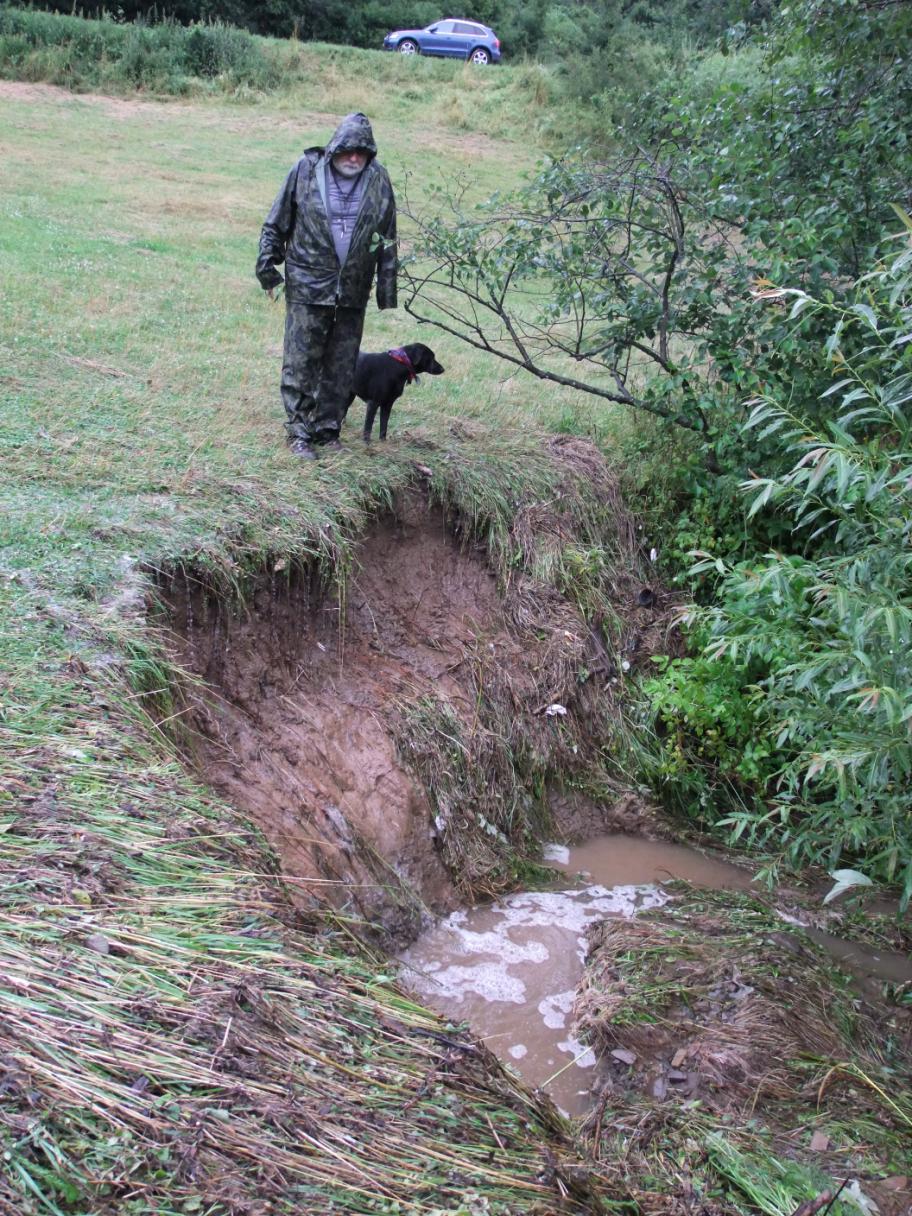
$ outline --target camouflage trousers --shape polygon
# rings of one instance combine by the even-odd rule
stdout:
[[[319,443],[338,436],[342,418],[352,396],[355,367],[363,329],[365,309],[313,305],[287,301],[281,388],[281,395],[286,414],[286,429],[288,442],[298,439]]]

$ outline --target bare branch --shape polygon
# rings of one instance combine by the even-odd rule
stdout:
[[[732,280],[719,274],[719,263],[737,256],[724,230],[679,188],[669,167],[641,150],[601,170],[569,159],[547,168],[533,184],[521,189],[482,218],[463,213],[458,197],[451,200],[451,216],[407,214],[417,227],[418,241],[402,275],[410,290],[405,309],[421,323],[433,325],[542,379],[642,410],[697,432],[708,429],[698,393],[687,377],[698,372],[699,345],[714,315],[680,273],[687,255],[689,271],[696,257],[702,259],[703,282],[711,281],[723,307]],[[572,359],[604,374],[611,382],[576,378],[556,369],[554,360]],[[686,210],[696,237],[694,250],[686,249]],[[661,404],[674,393],[680,398],[678,409]],[[630,376],[651,377],[631,388]]]

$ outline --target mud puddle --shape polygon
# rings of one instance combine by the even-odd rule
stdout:
[[[583,972],[588,926],[609,916],[633,917],[639,909],[662,905],[668,898],[656,885],[623,885],[610,890],[597,884],[573,890],[522,893],[493,904],[451,914],[400,955],[403,983],[430,1006],[456,1022],[467,1022],[475,1035],[531,1085],[545,1089],[567,1115],[582,1114],[589,1106],[595,1054],[572,1036],[569,1028],[574,997]]]
[[[609,888],[624,884],[659,883],[673,879],[680,879],[713,889],[750,890],[752,886],[752,873],[731,863],[704,855],[689,847],[664,841],[641,839],[619,834],[613,834],[593,839],[579,846],[565,847],[557,845],[546,846],[545,858],[549,863],[574,875],[579,874]]]
[[[571,1034],[572,1008],[584,966],[587,928],[595,922],[611,916],[632,917],[642,908],[661,906],[668,898],[658,884],[676,877],[716,889],[749,889],[751,873],[678,844],[612,833],[576,847],[547,845],[543,855],[551,864],[587,884],[570,890],[523,893],[494,904],[454,913],[424,934],[402,955],[404,983],[432,1007],[456,1021],[469,1023],[474,1034],[532,1085],[545,1089],[566,1114],[580,1115],[590,1106],[595,1054]]]
[[[585,1113],[592,1103],[597,1056],[574,1036],[572,1012],[586,957],[586,930],[593,923],[611,917],[632,918],[642,909],[660,906],[670,898],[659,884],[675,878],[715,890],[751,890],[752,873],[728,862],[706,856],[686,846],[614,834],[598,838],[576,847],[545,846],[545,859],[585,884],[566,890],[522,893],[494,904],[454,913],[423,934],[401,957],[403,982],[431,1007],[456,1022],[466,1022],[478,1038],[531,1085],[545,1089],[564,1112],[573,1116]],[[912,979],[912,963],[901,954],[877,953],[810,927],[809,935],[858,978],[867,994],[874,997],[882,983]]]

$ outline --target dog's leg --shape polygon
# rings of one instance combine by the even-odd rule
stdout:
[[[366,406],[363,433],[363,438],[366,443],[371,443],[371,434],[375,416],[378,408],[378,403],[374,401],[367,401]],[[384,438],[384,427],[381,432],[381,438]]]
[[[380,420],[379,437],[381,441],[385,441],[387,437],[387,427],[391,412],[393,403],[392,402],[387,405],[382,406],[380,412]]]

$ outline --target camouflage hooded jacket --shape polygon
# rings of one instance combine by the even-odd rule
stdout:
[[[265,290],[283,283],[276,266],[285,261],[287,298],[291,303],[365,308],[377,270],[377,305],[382,309],[396,307],[396,204],[388,172],[376,160],[376,147],[370,123],[363,113],[353,113],[345,117],[325,148],[311,147],[292,168],[263,225],[255,275]],[[370,156],[363,173],[363,191],[347,256],[341,266],[335,249],[327,209],[325,167],[337,152],[363,148]]]

